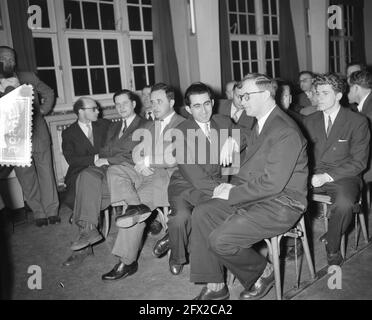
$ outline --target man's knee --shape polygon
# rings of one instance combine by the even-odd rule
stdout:
[[[172,209],[172,213],[167,217],[169,218],[168,223],[169,228],[179,229],[180,228],[184,228],[191,220],[191,211],[186,210],[182,210]]]
[[[210,201],[208,201],[195,206],[192,212],[192,223],[198,224],[206,218],[211,211],[213,211],[213,207],[210,203]]]
[[[228,240],[221,229],[215,229],[210,235],[208,240],[210,249],[214,252],[219,255],[231,255],[235,254],[238,250],[238,248],[236,245],[232,245]]]

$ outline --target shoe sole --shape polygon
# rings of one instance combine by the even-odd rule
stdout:
[[[275,284],[275,280],[273,280],[273,282],[268,285],[261,295],[254,297],[253,297],[249,299],[244,299],[240,297],[239,296],[239,300],[249,300],[247,301],[254,300],[259,300],[261,299],[268,294],[268,293],[274,285]]]
[[[150,216],[152,212],[148,212],[140,215],[135,215],[128,217],[124,217],[115,221],[116,222],[116,226],[122,228],[128,228],[133,226],[144,221]]]
[[[106,282],[110,282],[124,279],[127,277],[136,273],[138,269],[138,266],[136,269],[118,278],[114,279],[103,279],[102,277],[102,281]]]

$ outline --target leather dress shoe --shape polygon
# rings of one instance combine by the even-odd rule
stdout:
[[[35,219],[35,224],[37,227],[41,227],[49,225],[48,224],[48,218],[39,218]]]
[[[80,231],[79,238],[75,241],[73,242],[71,246],[71,250],[76,251],[78,251],[90,245],[92,245],[102,240],[104,236],[102,236],[94,225],[92,225],[87,229],[83,229],[85,230]]]
[[[328,253],[327,251],[327,258],[328,264],[329,266],[334,265],[342,266],[341,265],[343,264],[344,260],[339,250],[335,253]]]
[[[168,233],[166,233],[166,235],[162,238],[158,240],[155,244],[152,252],[154,256],[158,258],[164,255],[169,249],[169,242],[170,242]]]
[[[102,276],[102,280],[107,281],[109,281],[121,279],[131,275],[135,273],[138,269],[138,265],[137,261],[136,261],[129,265],[126,265],[122,262],[117,263],[111,271],[103,275]]]
[[[227,286],[225,285],[221,290],[217,291],[213,291],[207,288],[207,286],[203,287],[203,288],[198,296],[193,299],[194,300],[225,300],[229,299],[230,296],[229,291]]]
[[[76,266],[81,264],[87,257],[93,255],[93,250],[91,246],[88,247],[82,250],[73,252],[62,265],[66,267],[72,266]]]
[[[170,259],[169,263],[169,267],[170,271],[173,275],[178,275],[182,272],[183,268],[183,264],[177,264],[173,263]]]
[[[162,226],[160,222],[155,219],[156,220],[154,220],[150,223],[149,230],[149,234],[153,236],[157,235],[161,232],[162,228]]]
[[[58,216],[52,216],[48,217],[48,220],[49,224],[57,224],[61,223],[61,218]]]
[[[249,290],[246,289],[242,291],[239,297],[240,300],[258,300],[264,297],[274,285],[275,281],[274,271],[273,268],[271,272],[268,276],[264,277],[261,275],[260,277],[255,283]]]
[[[129,205],[126,210],[125,213],[116,217],[115,220],[117,226],[123,228],[128,228],[138,223],[140,223],[146,220],[151,214],[151,210],[148,206],[141,204],[139,205]]]

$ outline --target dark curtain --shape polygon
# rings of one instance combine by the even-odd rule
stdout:
[[[228,15],[227,0],[219,0],[219,18],[220,22],[219,26],[220,30],[220,55],[221,63],[220,61],[221,67],[221,80],[222,88],[224,88],[225,84],[233,79],[231,64],[230,39],[230,29],[228,23]],[[240,80],[239,78],[235,80]]]
[[[330,3],[332,5],[350,5],[354,6],[353,29],[353,36],[354,40],[352,44],[352,59],[353,61],[365,64],[366,63],[365,48],[364,20],[364,0],[331,0]]]
[[[17,69],[20,71],[29,71],[36,72],[36,59],[33,39],[31,30],[29,29],[27,24],[28,16],[27,12],[28,6],[28,1],[22,0],[8,0],[8,8],[10,20],[11,32],[13,43],[13,47],[17,53]]]
[[[297,51],[294,30],[289,0],[280,0],[279,3],[280,20],[279,43],[280,67],[280,77],[284,80],[289,81],[295,83],[298,78],[299,69]]]
[[[180,87],[179,73],[174,43],[171,15],[169,0],[152,0],[152,17],[153,37],[155,72],[155,82],[163,82],[173,87],[178,91]]]

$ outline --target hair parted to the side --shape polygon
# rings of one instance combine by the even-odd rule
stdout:
[[[160,91],[161,90],[165,92],[167,97],[169,101],[171,100],[175,100],[175,93],[174,89],[170,86],[164,83],[158,83],[154,85],[153,84],[151,91],[151,93],[156,91]]]
[[[113,98],[114,104],[115,102],[116,97],[121,95],[126,94],[128,96],[129,100],[133,101],[132,102],[136,101],[136,95],[131,91],[127,89],[123,89],[118,91],[114,94]]]
[[[258,88],[263,91],[269,91],[272,98],[275,98],[276,92],[276,85],[277,85],[276,81],[275,81],[269,77],[263,74],[257,73],[251,73],[253,74],[249,74],[246,76],[238,83],[237,88],[240,89],[243,87],[244,82],[249,81],[253,81]]]
[[[372,89],[372,74],[369,72],[365,70],[361,71],[357,71],[352,73],[349,80],[350,86],[354,85],[358,85],[363,88],[368,89]]]
[[[331,85],[332,88],[335,92],[344,94],[343,93],[345,92],[346,85],[344,81],[336,74],[332,73],[329,73],[325,74],[317,75],[314,80],[314,85],[316,89],[319,85]]]

